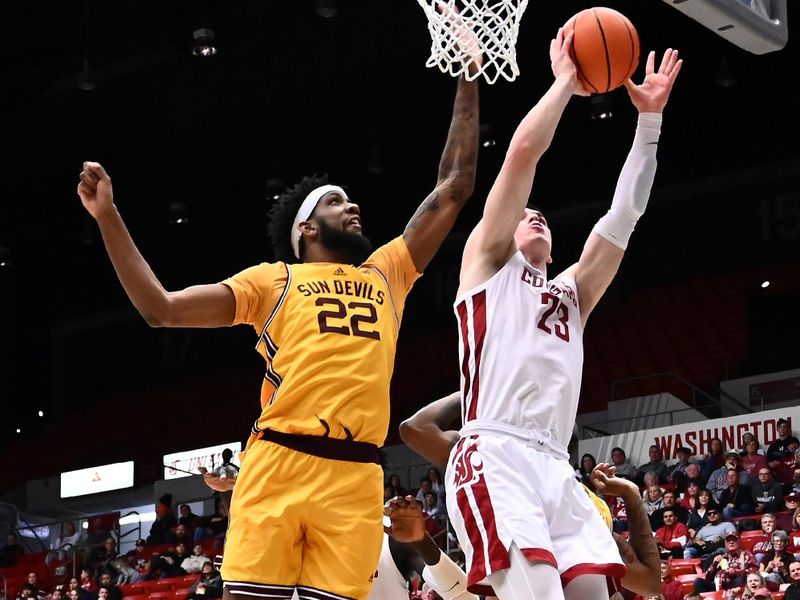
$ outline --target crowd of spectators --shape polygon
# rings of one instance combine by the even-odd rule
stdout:
[[[624,448],[614,448],[609,457],[619,476],[629,478],[641,487],[644,508],[649,516],[657,545],[663,560],[662,576],[663,596],[670,600],[684,599],[685,586],[669,574],[669,566],[673,560],[700,559],[699,571],[691,586],[696,594],[722,589],[725,600],[762,597],[769,598],[783,586],[786,600],[800,600],[800,441],[792,435],[789,422],[781,418],[777,423],[778,438],[764,450],[752,433],[743,436],[741,449],[727,449],[718,437],[710,441],[708,454],[694,457],[691,449],[682,446],[675,451],[675,462],[667,464],[658,445],[649,446],[649,461],[637,467],[628,462]],[[625,515],[617,498],[605,497],[613,515],[615,532],[625,532]],[[591,488],[591,480],[585,475],[597,461],[591,454],[583,454],[576,469],[576,477]]]

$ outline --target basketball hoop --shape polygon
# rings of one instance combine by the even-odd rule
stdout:
[[[426,67],[438,67],[440,71],[456,77],[462,74],[471,81],[482,75],[489,84],[495,83],[500,76],[511,82],[519,75],[515,47],[521,18],[527,6],[528,0],[462,0],[460,4],[464,7],[459,10],[455,0],[418,0],[426,15],[430,34],[432,39],[431,54],[426,63]]]

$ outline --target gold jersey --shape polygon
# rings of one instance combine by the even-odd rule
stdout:
[[[253,435],[267,428],[284,433],[324,436],[382,445],[387,434],[389,419],[389,392],[399,328],[407,295],[418,275],[404,240],[399,237],[376,250],[360,267],[336,263],[308,263],[304,264],[262,263],[223,281],[233,292],[237,303],[234,325],[246,323],[254,327],[259,336],[256,348],[266,361],[266,371],[261,391],[262,411],[253,429]]]

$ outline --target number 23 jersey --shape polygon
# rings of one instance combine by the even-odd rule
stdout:
[[[397,338],[406,297],[418,275],[404,240],[400,236],[376,251],[359,267],[337,263],[263,263],[245,270],[222,282],[233,291],[236,301],[236,315],[232,325],[248,323],[259,333],[256,349],[266,359],[266,371],[261,391],[262,412],[254,427],[254,433],[267,428],[285,433],[326,436],[382,445],[388,430],[389,414],[389,389],[394,363]]]
[[[570,439],[577,411],[583,362],[582,325],[575,281],[565,273],[548,282],[545,273],[530,265],[518,250],[500,270],[484,283],[460,295],[454,304],[459,328],[463,423],[480,427],[481,423],[491,423],[547,432],[565,449]]]

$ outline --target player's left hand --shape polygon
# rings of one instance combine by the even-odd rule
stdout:
[[[215,491],[224,492],[233,490],[236,480],[236,476],[230,477],[221,477],[213,472],[208,471],[205,467],[198,467],[198,471],[203,475],[204,481],[208,487]]]
[[[388,532],[397,542],[412,543],[421,541],[425,535],[425,517],[419,504],[413,496],[409,495],[404,498],[398,496],[386,502],[384,506],[384,514],[390,518],[391,524]]]
[[[616,478],[616,467],[608,465],[607,463],[599,463],[595,467],[590,476],[591,481],[598,493],[602,494],[622,497],[625,501],[632,494],[639,495],[638,487],[632,482],[624,478]]]
[[[655,69],[655,52],[651,51],[648,56],[646,64],[646,73],[644,81],[639,86],[630,79],[624,83],[632,102],[639,112],[650,112],[661,113],[666,105],[674,83],[681,69],[683,62],[678,56],[678,50],[666,49],[657,73]]]

